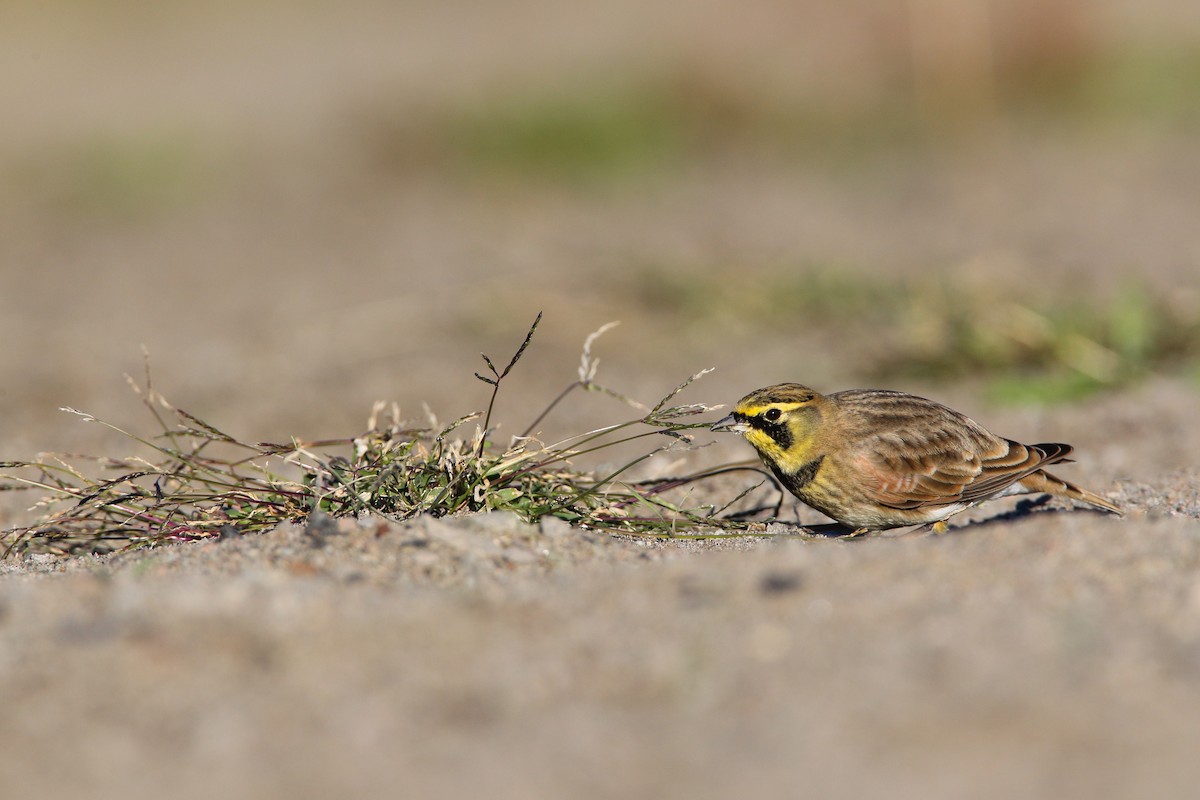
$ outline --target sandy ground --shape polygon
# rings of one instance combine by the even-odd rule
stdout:
[[[818,93],[832,68],[841,94],[868,94],[887,84],[846,66],[884,58],[858,20],[822,16],[816,4],[706,4],[702,12],[621,3],[585,18],[549,2],[446,3],[420,8],[361,1],[336,12],[317,4],[300,15],[268,2],[222,11],[17,4],[0,32],[4,107],[19,108],[0,135],[4,346],[0,348],[0,458],[28,458],[41,451],[128,453],[123,439],[56,411],[72,405],[134,429],[146,422],[122,375],[140,373],[146,345],[158,387],[178,405],[253,441],[356,434],[376,399],[395,399],[416,417],[425,401],[445,420],[483,406],[475,353],[507,354],[539,309],[547,320],[496,411],[515,430],[573,376],[583,336],[612,318],[623,322],[597,346],[607,383],[651,401],[699,368],[717,367],[686,399],[726,404],[756,386],[792,378],[830,390],[859,384],[874,331],[785,320],[674,317],[638,295],[643,270],[662,265],[706,281],[754,282],[805,264],[833,264],[865,282],[951,270],[984,287],[1033,287],[1065,304],[1082,291],[1114,291],[1134,278],[1184,294],[1199,289],[1200,150],[1189,128],[1120,123],[1082,132],[1030,125],[932,148],[886,150],[854,161],[733,149],[643,179],[600,187],[388,167],[363,132],[402,111],[471,102],[484,95],[660,66]],[[494,515],[393,524],[367,519],[106,557],[31,557],[0,562],[0,787],[3,797],[581,797],[1191,798],[1200,779],[1200,439],[1198,382],[1166,375],[1063,407],[990,407],[976,384],[899,385],[946,401],[1009,437],[1074,443],[1078,460],[1060,473],[1127,506],[1126,519],[1048,506],[1013,515],[1011,503],[980,511],[944,536],[811,542],[774,525],[768,537],[711,542],[629,540]],[[167,141],[190,167],[116,209],[99,202],[83,153]],[[1115,31],[1154,44],[1200,31],[1191,3],[1108,4],[1093,21],[1101,39]],[[561,411],[563,429],[613,420],[613,406],[589,396]],[[28,496],[3,495],[0,525],[28,520]],[[696,459],[746,458],[746,445],[722,440]]]

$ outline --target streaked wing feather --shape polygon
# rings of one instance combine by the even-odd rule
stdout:
[[[1046,465],[1063,460],[1072,450],[1069,446],[1060,444],[1026,446],[1014,441],[1001,439],[996,442],[997,446],[981,458],[963,459],[963,453],[925,453],[920,459],[906,458],[900,470],[895,463],[886,465],[876,462],[870,472],[875,479],[867,483],[873,497],[882,504],[899,509],[911,509],[955,503],[973,503],[985,500]]]
[[[873,499],[881,504],[898,509],[907,509],[958,502],[964,491],[980,475],[981,465],[977,458],[963,459],[961,451],[952,457],[944,453],[929,453],[902,458],[890,457],[877,451],[859,457],[857,464],[859,471],[865,478],[864,487]]]
[[[1058,443],[1027,446],[1011,440],[1002,440],[1007,446],[1009,453],[1004,458],[983,461],[983,469],[978,479],[967,487],[963,493],[963,500],[969,502],[984,500],[997,493],[1046,465],[1058,462],[1065,458],[1072,450],[1071,446]]]
[[[965,416],[932,401],[880,391],[839,393],[840,402],[855,406],[867,423],[860,430],[856,466],[863,479],[862,489],[875,501],[892,508],[907,509],[983,501],[1043,466],[1064,459],[1071,451],[1070,446],[1059,444],[1026,445],[994,435]]]
[[[911,425],[883,426],[864,439],[857,465],[865,478],[863,489],[878,503],[898,509],[977,502],[989,498],[1046,464],[1065,458],[1071,450],[1068,445],[1023,445],[1015,441],[998,437],[955,411],[934,403],[918,404]]]

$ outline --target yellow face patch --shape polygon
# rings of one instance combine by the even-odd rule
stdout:
[[[751,428],[745,432],[744,437],[757,451],[774,461],[778,462],[782,461],[786,452],[774,438],[764,431],[755,428]]]
[[[785,469],[794,464],[804,463],[812,457],[813,443],[810,436],[813,424],[811,404],[800,402],[779,402],[763,404],[747,404],[738,407],[732,415],[748,427],[743,434],[747,440],[767,461],[772,462]]]

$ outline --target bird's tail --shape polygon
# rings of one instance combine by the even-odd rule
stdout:
[[[1123,516],[1124,512],[1119,506],[1092,492],[1055,476],[1043,470],[1037,470],[1024,478],[1019,482],[1022,487],[1030,493],[1045,493],[1063,497],[1090,505],[1094,507],[1106,510],[1119,516]]]

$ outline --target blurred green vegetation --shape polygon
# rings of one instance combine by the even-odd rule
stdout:
[[[720,70],[677,64],[603,75],[565,75],[551,90],[520,85],[470,100],[437,100],[422,109],[388,98],[373,98],[353,122],[373,171],[396,172],[430,168],[502,180],[544,180],[589,184],[654,179],[693,162],[735,152],[780,160],[817,160],[840,167],[869,168],[877,158],[914,148],[944,146],[947,135],[964,139],[1026,124],[1062,126],[1069,135],[1126,123],[1188,132],[1200,128],[1200,46],[1179,43],[1154,49],[1135,42],[1065,49],[1053,58],[1041,53],[995,66],[931,103],[917,101],[924,91],[919,77],[893,64],[872,90],[849,96],[803,84],[791,90],[738,79]],[[28,161],[17,177],[59,207],[78,212],[136,216],[189,201],[211,170],[211,153],[185,130],[147,130],[119,135],[97,133]]]
[[[457,165],[474,175],[565,180],[571,182],[653,177],[688,161],[736,150],[784,158],[816,158],[847,166],[906,148],[944,145],[947,136],[965,138],[1029,124],[1061,126],[1067,134],[1125,124],[1188,131],[1200,123],[1200,47],[1176,46],[1157,49],[1131,45],[1088,49],[1056,59],[1036,59],[990,72],[979,86],[955,86],[955,93],[931,103],[917,103],[911,76],[898,73],[882,90],[854,99],[812,93],[768,91],[756,85],[724,80],[695,71],[637,73],[596,82],[581,76],[557,90],[500,92],[479,103],[413,113],[383,106],[365,118],[370,146],[379,162],[394,168],[423,164]]]
[[[691,132],[697,121],[695,110],[686,107],[670,94],[652,85],[632,86],[546,96],[518,97],[505,102],[473,108],[444,121],[444,140],[467,168],[579,179],[628,176],[642,169],[658,167],[685,153],[691,146]]]
[[[638,270],[627,292],[655,311],[683,325],[757,330],[802,341],[807,329],[838,330],[848,352],[867,352],[863,372],[879,380],[906,378],[941,381],[981,379],[995,401],[1013,403],[1067,401],[1102,390],[1132,385],[1154,373],[1200,373],[1200,287],[1167,294],[1132,280],[1108,296],[1092,295],[1076,287],[1064,301],[1062,292],[1006,290],[945,272],[911,279],[865,279],[840,267],[812,265],[789,269],[708,271],[646,267]]]
[[[881,374],[944,379],[983,376],[995,400],[1011,402],[1050,402],[1074,399],[1100,390],[1130,385],[1154,373],[1186,370],[1200,358],[1200,297],[1153,292],[1132,280],[1107,299],[1075,293],[1065,302],[1053,296],[993,296],[989,293],[966,291],[952,280],[944,280],[935,292],[908,292],[902,330],[904,345],[895,359],[881,365]]]
[[[849,108],[762,94],[692,76],[654,75],[598,85],[583,81],[568,91],[503,95],[480,105],[420,115],[424,122],[414,122],[411,115],[378,114],[367,139],[377,161],[395,171],[432,164],[455,166],[474,177],[523,180],[537,179],[588,184],[618,183],[661,176],[694,160],[710,159],[730,151],[757,152],[784,159],[812,155],[852,164],[868,154],[889,152],[920,142],[920,121],[911,107],[894,99],[867,107]]]
[[[1103,54],[1072,80],[1050,86],[1042,99],[1052,99],[1055,107],[1086,122],[1126,121],[1152,122],[1192,131],[1200,127],[1200,46],[1157,49],[1127,48]]]
[[[205,180],[209,160],[197,141],[185,134],[174,132],[145,132],[125,135],[100,135],[66,146],[57,146],[50,155],[25,164],[14,178],[42,203],[66,212],[110,218],[140,218],[178,209],[196,199]]]

